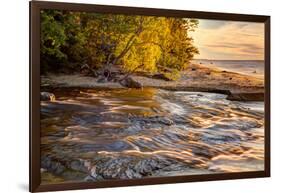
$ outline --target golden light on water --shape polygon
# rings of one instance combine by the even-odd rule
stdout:
[[[199,19],[199,27],[195,31],[190,33],[191,37],[193,37],[195,45],[199,48],[200,54],[194,57],[198,59],[225,60],[264,60],[264,24],[262,23],[245,22],[225,21],[220,21]]]

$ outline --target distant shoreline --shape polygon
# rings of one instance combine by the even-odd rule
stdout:
[[[156,79],[151,77],[138,75],[131,75],[132,79],[140,83],[144,87],[149,87],[162,89],[176,91],[210,92],[215,93],[226,94],[229,100],[248,101],[264,101],[264,81],[255,77],[227,71],[214,68],[210,68],[199,64],[190,64],[188,69],[182,72],[180,80],[172,81],[168,81],[160,79]],[[116,82],[112,82],[98,83],[96,78],[85,76],[78,74],[67,75],[63,74],[51,74],[47,75],[41,76],[41,91],[57,88],[74,88],[115,89],[128,88],[123,86]]]
[[[264,79],[264,64],[265,66],[264,60],[218,60],[200,59],[196,59],[191,61],[194,63],[201,64],[207,67],[213,68],[217,68],[221,70],[231,71],[232,72],[236,72],[240,74],[252,76],[262,79]]]
[[[241,59],[243,60],[239,59],[240,60],[236,59],[192,59],[192,61],[202,60],[211,61],[265,61],[263,60],[245,60]]]

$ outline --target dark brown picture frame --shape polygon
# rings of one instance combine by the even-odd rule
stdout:
[[[249,178],[270,177],[270,16],[221,13],[177,10],[159,9],[129,7],[81,4],[67,3],[49,2],[31,1],[29,5],[30,11],[30,67],[30,96],[29,100],[30,106],[30,162],[29,187],[31,192],[67,190],[95,188],[114,187],[142,185],[176,183],[202,181],[223,180]],[[195,175],[185,176],[162,177],[138,179],[134,180],[113,180],[94,182],[80,182],[44,185],[40,185],[40,9],[52,9],[89,12],[127,14],[142,15],[157,16],[188,17],[202,19],[204,19],[238,21],[257,22],[265,23],[264,39],[265,55],[265,98],[265,149],[264,162],[265,166],[264,171],[214,174]]]

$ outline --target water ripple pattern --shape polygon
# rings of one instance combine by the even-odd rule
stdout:
[[[41,102],[41,171],[42,183],[60,183],[70,181],[95,181],[111,179],[129,179],[149,177],[187,175],[231,172],[254,171],[264,170],[264,102],[238,102],[226,100],[226,96],[221,94],[194,92],[177,92],[148,88],[140,90],[130,89],[100,90],[88,89],[58,89],[54,91],[57,101]]]

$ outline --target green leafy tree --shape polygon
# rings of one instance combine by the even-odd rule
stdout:
[[[43,69],[42,71],[46,70],[52,67],[56,64],[52,63],[55,61],[56,62],[61,60],[66,59],[66,55],[61,50],[63,45],[65,44],[67,37],[65,33],[65,29],[63,25],[61,25],[61,19],[62,15],[60,11],[50,10],[41,11],[41,58]]]
[[[171,79],[177,79],[180,71],[185,69],[192,58],[199,51],[194,47],[192,38],[189,37],[189,32],[195,30],[199,21],[192,19],[173,18],[144,16],[134,16],[111,14],[90,13],[49,10],[44,10],[41,13],[41,54],[43,69],[49,70],[63,68],[67,68],[74,71],[86,62],[91,68],[96,70],[109,69],[114,65],[118,65],[129,74],[139,71],[151,73],[162,73]]]

